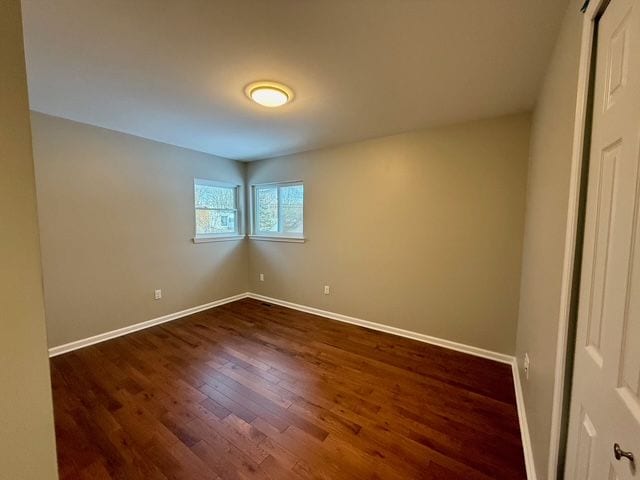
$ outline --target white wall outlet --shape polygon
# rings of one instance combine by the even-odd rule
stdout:
[[[527,352],[524,356],[523,367],[526,381],[527,380],[529,379],[530,364],[530,360]]]
[[[265,274],[261,273],[259,275],[259,280],[262,282],[264,282],[264,275]]]
[[[161,299],[162,297],[162,290],[160,289],[156,289],[154,293],[154,299],[157,300]]]
[[[324,293],[325,295],[329,295],[330,293],[330,287],[329,285],[325,285],[324,288]]]

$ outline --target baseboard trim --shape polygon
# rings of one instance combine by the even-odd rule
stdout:
[[[516,358],[514,358],[512,364],[513,377],[518,415],[525,462],[527,477],[528,480],[537,480],[531,440],[526,413],[522,388],[520,377],[520,372]]]
[[[415,332],[340,314],[282,300],[250,292],[243,293],[204,304],[111,331],[50,348],[48,356],[52,357],[137,331],[180,318],[235,301],[248,298],[275,304],[296,310],[320,316],[345,323],[352,324],[438,346],[511,365],[514,361],[514,357],[508,355]]]
[[[218,300],[159,317],[132,325],[61,345],[49,349],[49,356],[53,357],[75,350],[141,330],[209,309],[248,297],[249,293],[245,292],[240,294]]]
[[[346,323],[352,324],[379,331],[435,345],[507,364],[512,364],[514,360],[513,356],[455,342],[423,334],[381,324],[337,313],[327,311],[316,308],[298,304],[254,293],[248,293],[248,297],[258,300],[282,306],[296,310],[316,315]]]

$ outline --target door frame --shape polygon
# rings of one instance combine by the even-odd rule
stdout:
[[[589,145],[585,145],[585,141],[588,137],[590,91],[594,56],[594,42],[597,22],[602,12],[610,0],[589,0],[582,22],[575,119],[574,126],[566,233],[560,297],[560,307],[552,405],[552,414],[547,479],[557,480],[564,469],[564,461],[559,465],[566,441],[564,427],[569,415],[568,402],[568,394],[573,372],[572,358],[575,345],[574,333],[575,327],[575,293],[579,284],[579,265],[582,237],[580,222],[583,205],[583,169],[586,164],[585,159],[589,152]],[[575,8],[575,3],[571,2],[569,8]]]

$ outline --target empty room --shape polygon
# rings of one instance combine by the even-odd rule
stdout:
[[[368,480],[635,480],[640,473],[640,0],[0,0],[0,480]]]

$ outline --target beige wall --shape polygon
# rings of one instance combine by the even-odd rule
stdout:
[[[57,478],[49,371],[46,344],[34,177],[21,21],[19,0],[0,0],[0,306],[0,442],[0,480],[47,480]]]
[[[579,11],[578,1],[571,1],[562,28],[537,104],[533,119],[527,195],[526,220],[522,273],[521,295],[516,354],[521,367],[525,351],[530,355],[531,367],[528,381],[523,381],[523,390],[537,473],[539,480],[547,479],[553,390],[560,307],[561,284],[566,232],[574,122],[575,118],[582,15]]]
[[[247,291],[247,263],[246,242],[236,241],[194,244],[193,178],[197,177],[244,184],[244,164],[108,130],[32,112],[34,156],[37,180],[47,322],[50,346],[56,346]],[[162,289],[163,299],[154,301],[154,289]]]
[[[518,115],[390,137],[297,155],[251,163],[246,168],[249,183],[304,179],[306,191],[306,244],[279,244],[254,241],[192,244],[193,225],[192,180],[197,177],[244,183],[244,164],[34,112],[32,117],[40,215],[49,345],[53,347],[236,294],[247,290],[505,353],[514,352],[529,124],[529,115]],[[153,289],[163,289],[163,300],[153,301]],[[322,285],[331,284],[332,295],[322,295]],[[266,273],[266,282],[257,282],[258,273]]]
[[[438,129],[415,132],[248,164],[248,184],[278,181],[304,180],[305,187],[305,236],[309,239],[305,244],[281,243],[250,240],[249,280],[253,292],[504,353],[514,353],[524,215],[525,188],[530,118],[526,113]],[[322,295],[325,283],[331,286],[331,296]],[[259,273],[265,273],[265,282],[258,281]]]

